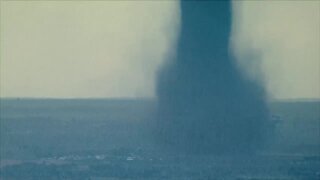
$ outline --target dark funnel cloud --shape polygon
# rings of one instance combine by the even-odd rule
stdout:
[[[245,78],[237,69],[229,52],[229,40],[231,25],[231,1],[181,1],[181,29],[177,44],[177,50],[175,55],[163,66],[158,75],[157,88],[158,103],[156,132],[159,142],[162,142],[165,147],[182,152],[199,153],[224,153],[253,152],[263,145],[264,139],[267,116],[268,116],[263,89],[257,84]]]

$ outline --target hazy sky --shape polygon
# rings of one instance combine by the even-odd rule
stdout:
[[[154,96],[154,82],[156,70],[167,54],[176,29],[179,15],[178,2],[124,1],[109,1],[105,2],[99,1],[83,1],[79,2],[71,1],[34,1],[30,2],[22,1],[5,2],[1,1],[1,97],[114,97],[129,97]]]
[[[320,1],[234,1],[233,5],[233,28],[232,41],[234,46],[235,54],[239,61],[241,66],[245,69],[249,76],[259,80],[264,79],[264,83],[271,97],[276,98],[320,98]]]
[[[83,1],[79,2],[71,1],[29,1],[1,1],[1,26],[0,93],[1,97],[111,97],[154,97],[155,73],[168,54],[175,51],[174,45],[179,28],[180,15],[178,2],[170,1],[110,1],[106,2],[98,1]],[[304,1],[299,2],[287,1],[246,1],[242,2],[236,1],[233,8],[233,22],[232,47],[240,65],[252,77],[260,77],[255,79],[264,79],[264,83],[271,97],[280,98],[320,98],[320,2]]]

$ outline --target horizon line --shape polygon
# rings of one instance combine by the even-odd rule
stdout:
[[[1,97],[0,95],[0,100],[155,100],[158,98],[156,97]],[[320,98],[314,97],[316,98],[273,98],[268,100],[271,102],[277,101],[286,102],[315,102],[319,101],[320,103]]]

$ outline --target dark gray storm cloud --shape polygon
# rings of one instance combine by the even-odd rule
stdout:
[[[157,136],[159,141],[165,144],[170,148],[188,152],[204,153],[243,152],[250,152],[256,149],[262,145],[268,113],[265,101],[265,97],[263,89],[257,84],[243,77],[234,64],[233,58],[229,51],[229,40],[231,25],[231,6],[229,1],[181,1],[181,29],[177,44],[177,50],[175,56],[165,64],[158,75],[157,84],[158,107],[157,112]]]

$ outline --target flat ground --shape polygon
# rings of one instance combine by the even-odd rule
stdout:
[[[0,179],[136,179],[285,179],[293,179],[320,180],[320,174],[320,102],[275,102],[270,105],[271,110],[278,122],[276,128],[274,139],[267,149],[254,156],[239,157],[206,155],[186,155],[161,151],[152,141],[152,137],[148,136],[152,128],[150,122],[155,104],[150,100],[51,100],[1,99],[0,104],[0,140],[1,150]]]

